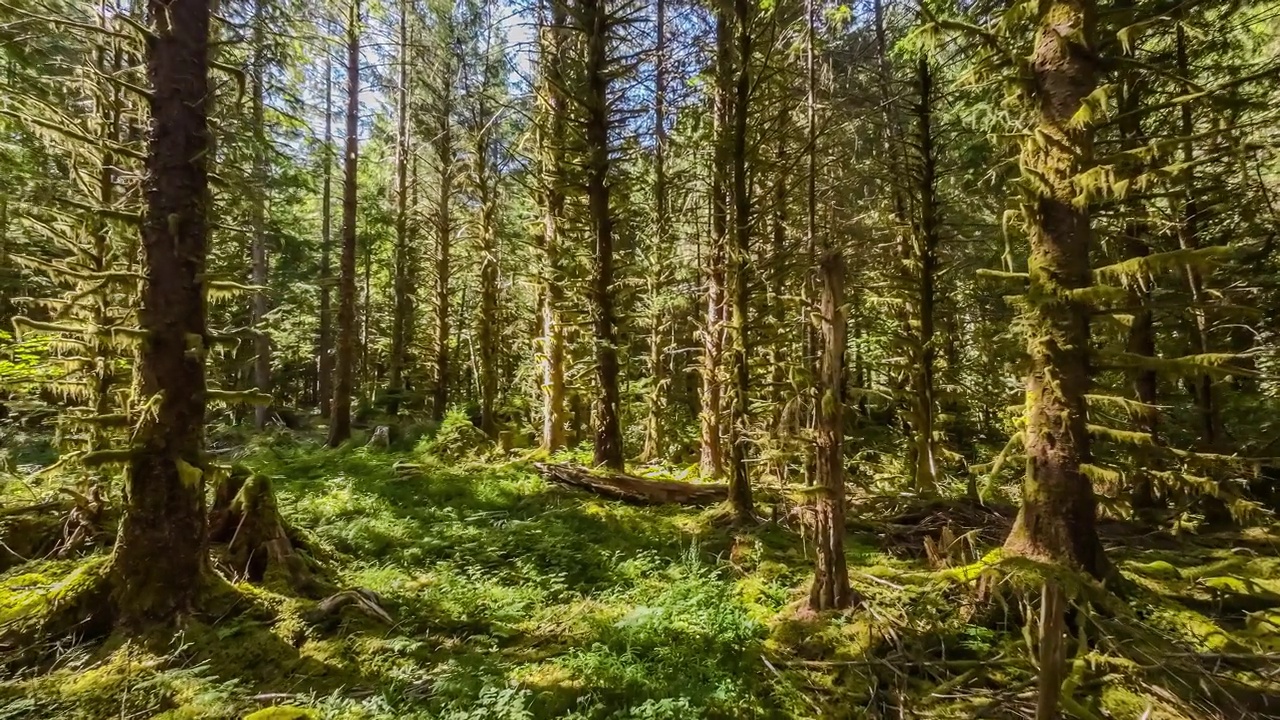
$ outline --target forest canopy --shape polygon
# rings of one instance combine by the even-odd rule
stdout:
[[[0,718],[831,718],[854,717],[1205,718],[1280,717],[1280,353],[1280,215],[1280,1],[1242,0],[0,0]]]

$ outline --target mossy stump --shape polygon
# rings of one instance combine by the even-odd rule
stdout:
[[[306,594],[317,590],[317,583],[307,559],[297,551],[303,544],[281,516],[269,478],[237,468],[217,486],[210,516],[210,540],[226,546],[225,558],[233,577],[259,583],[281,580],[290,587]]]

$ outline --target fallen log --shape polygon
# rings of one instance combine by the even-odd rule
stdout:
[[[620,473],[595,473],[585,468],[563,464],[534,463],[536,468],[544,478],[552,482],[589,491],[608,498],[641,505],[676,504],[698,506],[711,505],[728,500],[728,486],[723,484],[702,484],[648,479]]]

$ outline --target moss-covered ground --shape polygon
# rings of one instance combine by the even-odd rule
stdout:
[[[86,642],[56,638],[39,667],[10,665],[0,682],[0,719],[21,718],[439,718],[443,719],[596,718],[1023,717],[1035,704],[1030,607],[1017,567],[995,574],[962,564],[982,556],[997,533],[967,532],[963,522],[930,535],[942,512],[915,529],[852,510],[847,552],[861,607],[844,615],[811,618],[795,610],[809,579],[810,560],[793,512],[751,528],[726,527],[715,512],[688,508],[638,508],[547,485],[525,460],[447,463],[417,454],[330,451],[304,442],[259,448],[246,461],[273,479],[285,519],[303,531],[335,587],[372,589],[393,623],[351,610],[323,619],[312,614],[316,601],[271,584],[214,587],[209,605],[164,647],[113,637]],[[1126,581],[1124,601],[1096,602],[1072,615],[1078,638],[1066,690],[1069,715],[1086,718],[1280,717],[1280,537],[1267,530],[1180,537],[1110,523],[1106,542]],[[28,561],[0,575],[0,624],[16,622],[61,589],[87,559]]]

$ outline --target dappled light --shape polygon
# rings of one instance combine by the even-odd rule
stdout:
[[[0,720],[530,720],[845,719],[1208,720],[1280,718],[1280,262],[1280,134],[1280,0],[508,0],[0,0]]]

